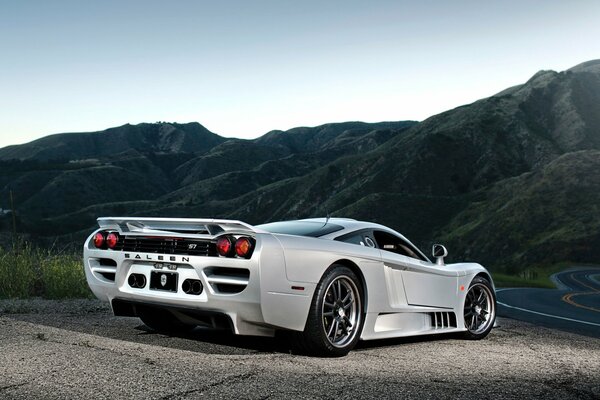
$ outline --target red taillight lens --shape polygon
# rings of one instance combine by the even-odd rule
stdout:
[[[222,256],[226,256],[230,255],[232,248],[232,243],[229,237],[225,236],[223,236],[218,239],[217,244],[217,252]]]
[[[104,245],[105,239],[104,235],[101,233],[99,232],[95,234],[93,240],[94,245],[96,248],[100,248]]]
[[[240,257],[247,257],[250,255],[252,248],[252,243],[249,238],[245,237],[242,237],[238,238],[235,244],[235,248],[236,254]]]
[[[112,233],[112,232],[108,234],[106,238],[106,242],[107,246],[111,249],[115,248],[118,243],[119,239],[118,235],[116,233]]]

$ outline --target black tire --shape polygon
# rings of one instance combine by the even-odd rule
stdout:
[[[469,340],[479,340],[485,338],[493,328],[496,316],[497,309],[495,292],[492,286],[488,280],[479,276],[473,279],[470,284],[465,299],[463,307],[463,315],[466,331],[461,334],[463,338]]]
[[[176,318],[169,310],[149,308],[143,308],[138,310],[138,316],[146,326],[155,331],[162,333],[178,333],[187,332],[193,329],[196,326],[183,323]]]
[[[352,270],[342,265],[333,264],[324,274],[315,291],[312,301],[304,332],[292,332],[294,350],[300,353],[319,356],[334,357],[344,356],[358,343],[364,322],[364,291],[360,281]]]

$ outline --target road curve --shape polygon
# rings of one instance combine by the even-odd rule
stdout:
[[[552,277],[558,289],[521,288],[497,289],[498,315],[530,322],[543,326],[600,338],[600,267],[573,267],[556,274]]]

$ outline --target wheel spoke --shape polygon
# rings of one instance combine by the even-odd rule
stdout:
[[[333,333],[332,341],[335,342],[337,335],[337,333],[339,325],[339,321],[337,319],[333,320],[335,321],[333,325],[334,326]]]
[[[339,280],[338,279],[336,283],[337,285],[337,293],[336,300],[339,300],[342,296],[341,281]]]
[[[349,289],[346,295],[342,300],[342,303],[345,304],[346,304],[346,303],[351,297],[352,293]]]
[[[350,308],[354,302],[354,300],[352,297],[349,302],[347,303],[349,304],[343,305],[343,309],[346,310]]]
[[[324,306],[328,307],[333,309],[334,308],[334,304],[330,303],[325,300],[324,302]]]
[[[335,319],[333,319],[328,331],[327,334],[328,337],[331,337],[333,331],[336,326],[337,323]]]
[[[334,302],[336,301],[338,297],[337,292],[336,283],[334,282],[331,286],[331,291],[333,303]]]
[[[480,294],[477,299],[477,301],[480,305],[482,303],[484,299],[485,293],[482,289],[480,292]]]
[[[333,317],[334,313],[333,311],[326,311],[328,312],[323,312],[323,316],[326,317]]]

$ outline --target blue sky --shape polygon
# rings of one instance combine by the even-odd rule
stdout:
[[[212,131],[225,136],[253,138],[272,130],[351,120],[369,121],[421,119],[478,99],[525,81],[539,69],[563,70],[590,59],[600,58],[600,1],[411,1],[126,1],[0,1],[0,146],[26,142],[52,133],[99,130],[128,123],[164,121],[183,122],[198,121]]]

